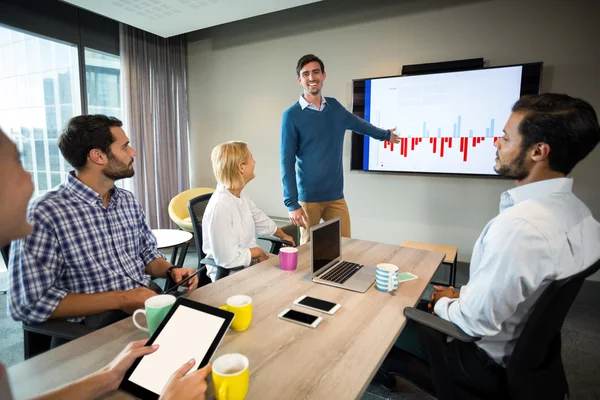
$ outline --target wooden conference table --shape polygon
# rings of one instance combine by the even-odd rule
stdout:
[[[408,271],[417,275],[420,279],[400,284],[396,292],[392,294],[377,291],[374,285],[363,294],[310,282],[310,246],[306,245],[299,247],[299,261],[297,271],[280,271],[278,257],[274,257],[264,262],[199,289],[189,295],[190,299],[214,306],[222,306],[230,295],[245,294],[253,298],[253,318],[250,328],[243,332],[228,331],[214,358],[227,353],[242,353],[250,360],[250,383],[247,399],[353,399],[361,396],[405,325],[404,308],[415,305],[445,256],[441,253],[353,239],[343,239],[343,253],[345,259],[367,264],[387,262],[397,265],[401,272]],[[15,399],[27,398],[75,380],[100,369],[108,363],[131,341],[144,338],[145,334],[137,329],[129,318],[9,368],[9,377]],[[293,301],[304,294],[342,304],[341,309],[333,316],[304,309],[310,313],[322,315],[324,322],[314,330],[278,319],[276,315],[286,308],[302,309],[292,305]],[[182,340],[194,340],[194,332],[181,332]],[[131,398],[127,393],[117,392],[108,398]]]

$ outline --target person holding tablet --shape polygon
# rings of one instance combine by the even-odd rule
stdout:
[[[0,129],[0,180],[0,246],[4,246],[13,240],[25,237],[32,232],[33,226],[26,220],[27,206],[28,202],[33,192],[33,185],[30,174],[24,170],[19,159],[19,153],[16,146]],[[159,346],[144,346],[147,340],[140,340],[129,344],[111,363],[98,371],[77,381],[37,397],[37,399],[59,399],[66,398],[91,399],[103,396],[118,388],[126,372],[137,358],[155,352]],[[171,377],[161,396],[161,399],[204,399],[207,386],[206,377],[211,371],[211,364],[186,376],[196,361],[192,359],[177,370]],[[0,363],[0,398],[12,398],[4,364]]]
[[[211,157],[214,174],[218,184],[208,204],[203,217],[202,231],[203,243],[203,250],[207,257],[214,259],[218,266],[228,269],[244,266],[245,267],[266,260],[269,256],[256,244],[256,235],[273,235],[290,242],[295,246],[294,238],[284,233],[263,211],[259,210],[243,189],[254,177],[255,161],[245,142],[231,141],[217,146],[213,149]],[[207,264],[207,275],[215,282],[217,269]]]

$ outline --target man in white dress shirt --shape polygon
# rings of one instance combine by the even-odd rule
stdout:
[[[464,386],[469,386],[483,393],[498,393],[502,384],[503,369],[507,364],[530,310],[542,292],[552,281],[566,278],[587,269],[600,258],[600,226],[584,203],[572,193],[573,179],[567,177],[577,163],[586,157],[600,140],[600,130],[595,110],[585,101],[558,94],[543,94],[523,97],[514,105],[512,114],[504,127],[504,135],[496,141],[497,155],[494,169],[498,174],[515,180],[516,187],[503,193],[500,200],[500,213],[486,225],[475,245],[471,261],[469,282],[458,292],[452,288],[436,287],[429,307],[440,317],[457,325],[466,333],[482,339],[476,343],[448,342],[448,353],[454,380]],[[408,323],[395,346],[426,361],[426,354],[418,342],[413,326]],[[386,386],[393,387],[394,356],[392,350],[378,376],[385,375]]]

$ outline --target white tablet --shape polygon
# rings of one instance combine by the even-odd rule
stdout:
[[[158,350],[135,361],[131,368],[127,372],[119,388],[140,398],[157,400],[171,376],[175,371],[192,358],[196,359],[196,364],[189,373],[193,372],[207,365],[228,329],[234,317],[233,313],[203,304],[184,298],[178,298],[169,312],[155,332],[148,341],[146,346],[159,345]]]

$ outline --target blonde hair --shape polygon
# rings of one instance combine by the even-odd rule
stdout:
[[[246,143],[238,141],[231,141],[216,146],[213,150],[211,156],[213,171],[217,182],[221,184],[228,189],[240,189],[244,187],[245,183],[242,175],[238,167],[241,164],[245,164],[250,158],[251,154]]]

